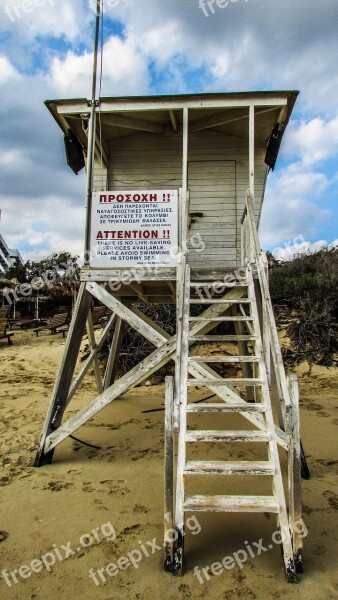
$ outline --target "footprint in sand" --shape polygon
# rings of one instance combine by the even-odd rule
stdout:
[[[311,402],[307,404],[307,410],[314,411],[318,411],[324,408],[322,405]]]
[[[0,530],[0,542],[2,542],[6,540],[9,536],[9,533],[8,532],[4,530]]]
[[[244,598],[248,600],[253,600],[257,598],[256,594],[249,588],[246,586],[240,586],[242,587],[237,587],[230,590],[226,591],[223,597],[223,600],[238,600],[238,598]]]
[[[71,483],[66,483],[62,481],[51,481],[45,486],[41,489],[53,491],[60,491],[63,489],[67,489],[72,488],[75,486]]]
[[[337,511],[338,509],[338,495],[331,491],[327,490],[323,492],[323,496],[326,498],[327,498],[329,506],[334,510]]]
[[[95,499],[94,502],[95,505],[97,505],[97,509],[101,511],[109,511],[109,509],[105,506],[103,505],[102,500],[98,499]]]
[[[133,512],[136,513],[140,513],[145,514],[149,512],[150,510],[150,509],[140,504],[136,504],[133,509]]]
[[[83,484],[82,491],[90,493],[96,491],[95,488],[92,487],[91,482],[83,482]]]
[[[178,590],[182,595],[184,599],[189,598],[192,596],[191,591],[188,585],[186,584],[181,584],[180,586],[179,584]]]

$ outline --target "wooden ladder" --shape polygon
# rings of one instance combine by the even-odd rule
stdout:
[[[282,535],[283,562],[288,582],[297,582],[292,534],[290,530],[271,404],[268,380],[255,295],[254,281],[251,268],[247,268],[245,282],[240,284],[246,288],[245,296],[226,301],[230,306],[224,315],[212,319],[191,315],[192,304],[217,304],[223,301],[213,293],[215,282],[190,282],[190,269],[186,267],[184,287],[183,333],[180,351],[180,377],[178,395],[180,399],[175,519],[177,539],[174,545],[172,571],[176,574],[182,574],[185,513],[201,511],[236,513],[276,513],[277,526]],[[226,491],[229,477],[248,476],[268,476],[272,482],[272,491],[270,495],[200,495],[189,495],[185,492],[190,480],[198,475],[201,481],[212,475],[223,476],[222,487]],[[265,444],[267,460],[191,460],[186,458],[195,445],[204,442],[217,445],[221,443],[242,443]],[[219,414],[236,413],[243,416],[256,415],[264,420],[263,430],[197,429],[191,428],[189,415],[200,415],[199,421],[209,413]],[[233,399],[230,403],[210,401],[192,402],[188,396],[188,390],[192,388],[202,389],[208,387],[212,389],[218,386],[227,386]],[[242,376],[220,376],[207,365],[209,376],[204,372],[202,376],[188,377],[190,363],[216,363],[231,366],[241,365]],[[191,322],[215,321],[215,326],[226,323],[234,325],[235,335],[188,335]],[[189,350],[190,345],[199,342],[217,343],[229,341],[237,344],[238,352],[235,356],[218,351],[201,356],[192,355]],[[205,289],[206,297],[196,297],[193,289]]]

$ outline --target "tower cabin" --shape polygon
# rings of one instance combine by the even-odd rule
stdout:
[[[274,168],[282,138],[298,93],[282,91],[122,98],[102,98],[93,104],[84,99],[47,101],[47,106],[64,133],[68,164],[76,173],[87,164],[87,192],[85,245],[85,262],[81,272],[81,285],[34,465],[50,464],[56,447],[105,407],[172,360],[175,364],[175,377],[165,378],[165,472],[164,567],[177,575],[182,573],[186,513],[202,511],[236,513],[275,513],[281,533],[284,569],[288,582],[295,582],[302,567],[301,493],[300,489],[301,457],[298,410],[298,392],[296,376],[286,377],[270,298],[265,254],[260,249],[258,231],[268,170]],[[116,379],[115,374],[124,322],[130,325],[156,348],[127,373]],[[87,372],[93,365],[98,395],[76,414],[64,419],[64,414]],[[140,305],[149,303],[176,303],[176,333],[172,336],[142,311]],[[99,338],[94,337],[92,301],[103,303],[109,315]],[[92,352],[76,373],[81,341],[86,328]],[[97,352],[108,339],[110,351],[102,378]],[[288,488],[284,490],[279,448],[287,452]],[[270,492],[263,495],[256,478],[264,479]],[[221,493],[216,494],[209,482],[216,476]],[[231,417],[240,420],[245,426],[236,423],[235,430]]]
[[[287,124],[298,92],[273,92],[202,94],[150,97],[104,98],[100,100],[97,115],[93,192],[116,191],[141,192],[147,190],[181,190],[179,198],[177,243],[182,237],[182,203],[189,192],[188,254],[187,259],[193,273],[231,269],[244,265],[241,232],[241,223],[248,189],[253,203],[256,225],[259,226],[268,169],[274,166],[281,138]],[[88,142],[89,103],[86,99],[48,101],[47,106],[72,145],[86,150]],[[175,303],[172,284],[177,279],[174,269],[163,270],[158,276],[148,268],[145,275],[131,284],[116,286],[114,294],[132,300]],[[94,257],[81,273],[84,281],[100,281],[118,279],[129,263],[113,256],[104,259],[100,259]],[[108,221],[102,224],[101,231],[111,230]],[[147,265],[147,256],[140,256],[139,264]],[[95,252],[96,240],[91,238],[90,247]],[[129,264],[135,268],[137,260]],[[123,215],[134,214],[132,210]]]

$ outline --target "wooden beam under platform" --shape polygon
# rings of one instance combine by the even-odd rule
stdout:
[[[76,415],[53,431],[49,429],[49,435],[46,434],[43,449],[44,454],[48,454],[60,443],[108,404],[150,376],[170,360],[176,360],[176,336],[171,336],[147,317],[137,310],[127,308],[118,300],[96,283],[86,285],[86,292],[99,300],[143,335],[157,347],[152,353],[102,393]],[[236,402],[247,406],[247,402],[241,398],[238,394],[226,385],[205,385],[227,403]],[[189,364],[189,371],[194,377],[206,379],[223,379],[206,364],[192,361]],[[190,335],[205,334],[212,329],[218,321],[197,321],[190,324]],[[230,308],[230,304],[223,303],[210,306],[201,316],[213,318],[220,316]],[[245,413],[245,417],[260,429],[264,429],[264,422],[261,415]],[[223,300],[237,297],[244,293],[245,288],[236,287],[223,296]],[[287,448],[287,438],[285,433],[276,427],[277,441],[283,448]]]

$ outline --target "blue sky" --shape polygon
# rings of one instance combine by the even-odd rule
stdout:
[[[278,166],[269,176],[260,232],[263,247],[287,255],[290,247],[317,248],[322,242],[338,242],[338,70],[335,63],[338,52],[338,0],[201,0],[104,0],[104,72],[102,93],[107,96],[198,92],[299,89],[300,95],[282,145]],[[83,251],[84,175],[74,176],[65,163],[62,135],[44,105],[46,98],[90,97],[94,16],[90,0],[0,0],[0,158],[1,162],[0,183],[1,232],[10,247],[19,248],[25,259],[40,258],[52,252],[66,249],[79,254]]]

